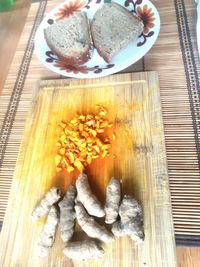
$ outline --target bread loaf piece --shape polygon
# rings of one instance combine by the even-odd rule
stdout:
[[[106,3],[99,9],[98,9],[93,18],[91,28],[92,35],[94,44],[99,54],[103,57],[105,61],[109,63],[115,55],[131,41],[135,40],[142,32],[143,28],[143,24],[141,19],[120,5],[116,3]]]
[[[79,65],[85,63],[91,56],[92,45],[92,41],[90,33],[90,28],[87,16],[85,12],[78,12],[71,16],[58,21],[52,25],[44,29],[44,35],[47,43],[49,47],[59,58],[61,60],[65,62],[69,65]]]

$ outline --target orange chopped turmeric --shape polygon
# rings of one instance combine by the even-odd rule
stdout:
[[[68,122],[62,122],[59,124],[61,131],[60,137],[56,144],[58,148],[58,153],[55,158],[56,168],[57,171],[65,170],[69,173],[73,171],[76,167],[82,173],[86,167],[91,164],[92,160],[100,157],[104,158],[109,155],[109,150],[111,147],[108,137],[102,136],[106,128],[110,128],[114,125],[108,121],[106,117],[108,111],[103,107],[97,106],[98,110],[98,114],[88,114],[86,115],[82,114],[72,119]]]

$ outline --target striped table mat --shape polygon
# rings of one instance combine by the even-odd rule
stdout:
[[[160,85],[167,153],[168,166],[171,194],[174,225],[177,244],[194,245],[200,245],[200,134],[199,124],[200,122],[199,79],[200,75],[200,62],[198,57],[195,33],[195,28],[196,14],[193,0],[167,0],[163,1],[155,0],[153,2],[156,6],[160,14],[161,20],[161,31],[157,41],[153,47],[144,58],[131,67],[125,70],[125,72],[134,71],[148,71],[153,70],[158,72],[160,81]],[[15,166],[26,119],[26,115],[32,99],[32,93],[38,79],[59,78],[59,76],[45,68],[39,61],[34,53],[34,35],[44,15],[61,1],[50,1],[44,0],[39,2],[34,1],[31,6],[23,32],[0,100],[0,125],[1,129],[0,138],[0,221],[3,222],[5,212]]]

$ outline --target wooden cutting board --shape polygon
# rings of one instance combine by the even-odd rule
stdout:
[[[39,90],[28,117],[24,136],[19,155],[8,206],[0,238],[0,266],[10,267],[71,266],[81,267],[85,266],[124,267],[137,267],[141,266],[156,267],[176,267],[175,247],[169,189],[163,128],[159,90],[158,76],[154,71],[145,73],[121,74],[93,80],[56,80],[42,81],[39,86]],[[56,173],[54,160],[57,149],[56,144],[59,134],[57,126],[61,120],[68,120],[74,117],[78,113],[95,113],[95,105],[101,105],[108,109],[108,119],[114,123],[113,131],[117,137],[112,144],[112,148],[110,156],[102,160],[96,159],[87,170],[92,189],[103,203],[105,199],[105,188],[108,181],[113,175],[122,180],[123,194],[131,194],[142,203],[144,214],[145,242],[137,247],[129,238],[116,238],[115,243],[104,245],[105,253],[103,258],[96,261],[71,261],[62,254],[63,244],[60,238],[58,229],[55,243],[48,257],[44,259],[39,259],[36,252],[38,236],[42,228],[45,218],[36,223],[31,221],[31,213],[37,202],[51,186],[59,186],[63,192],[67,189],[68,185],[75,182],[78,171],[68,174],[63,172]],[[75,236],[76,240],[85,236],[77,226]]]

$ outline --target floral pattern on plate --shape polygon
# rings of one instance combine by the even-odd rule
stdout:
[[[152,12],[152,8],[149,8],[147,4],[143,5],[145,6],[141,6],[142,2],[143,2],[142,0],[138,0],[134,2],[133,0],[126,0],[124,4],[125,7],[127,7],[131,5],[133,5],[133,9],[132,12],[140,17],[143,22],[144,26],[144,27],[143,31],[139,37],[139,41],[140,40],[137,44],[138,48],[139,47],[143,45],[147,42],[147,38],[148,38],[154,35],[154,31],[148,31],[155,26],[153,22],[155,20],[153,10]]]
[[[46,61],[49,63],[55,62],[54,66],[59,68],[59,69],[64,71],[68,73],[72,72],[73,73],[75,74],[80,73],[86,74],[90,71],[92,71],[97,74],[97,73],[101,73],[104,69],[108,69],[114,67],[114,64],[107,64],[107,65],[103,67],[97,66],[99,65],[92,67],[88,67],[84,65],[80,65],[74,66],[67,64],[67,62],[64,62],[57,57],[52,51],[48,51],[47,50],[46,55],[47,56]]]
[[[105,76],[122,70],[133,64],[143,56],[144,56],[154,43],[158,35],[160,27],[160,20],[158,12],[152,3],[148,0],[113,0],[113,2],[120,4],[126,8],[131,12],[138,15],[142,20],[144,25],[144,29],[137,41],[133,42],[120,52],[120,54],[115,57],[109,65],[100,57],[95,48],[94,50],[93,57],[83,65],[77,66],[72,66],[58,59],[56,55],[49,49],[44,38],[43,29],[49,25],[51,25],[57,20],[65,18],[70,16],[77,12],[84,10],[88,15],[90,21],[97,9],[102,6],[104,1],[100,0],[68,0],[51,11],[43,21],[39,27],[35,40],[36,53],[44,65],[51,70],[64,76],[80,78],[89,78]],[[40,46],[42,42],[42,48]]]
[[[75,13],[81,11],[81,9],[85,6],[85,2],[81,0],[78,0],[74,1],[67,1],[67,3],[63,5],[63,6],[59,8],[57,12],[56,11],[55,16],[57,19],[61,19],[72,16]]]
[[[88,0],[87,5],[86,3],[85,8],[89,9],[90,7],[90,3],[95,0]],[[96,4],[102,3],[101,2],[102,0],[96,0]]]

